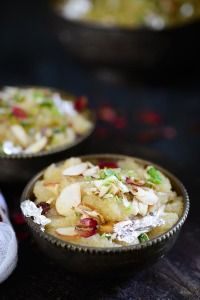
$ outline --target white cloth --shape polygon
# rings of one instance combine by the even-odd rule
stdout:
[[[7,211],[7,207],[4,199],[1,193],[0,194],[0,215],[4,222],[0,222],[0,283],[1,283],[8,278],[8,276],[12,273],[16,266],[17,262],[17,242],[15,234],[13,229],[9,221]]]

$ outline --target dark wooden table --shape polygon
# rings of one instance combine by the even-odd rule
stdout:
[[[42,1],[14,1],[10,10],[11,1],[7,1],[1,10],[1,19],[0,34],[1,38],[0,61],[0,84],[36,84],[52,86],[65,89],[80,95],[84,94],[89,95],[91,106],[97,110],[98,124],[95,134],[91,139],[85,153],[106,152],[111,152],[134,155],[151,160],[164,166],[177,175],[183,182],[188,190],[191,200],[191,210],[187,221],[173,250],[163,259],[147,270],[125,279],[103,277],[98,280],[71,275],[48,259],[42,254],[28,232],[19,213],[19,198],[23,187],[9,186],[0,185],[9,205],[11,217],[19,240],[19,259],[17,268],[10,278],[0,286],[0,300],[14,299],[18,300],[63,299],[143,299],[148,300],[161,299],[165,300],[178,299],[200,299],[200,220],[199,213],[200,209],[199,190],[200,181],[199,164],[200,136],[200,74],[188,74],[179,78],[176,83],[170,80],[170,73],[167,81],[149,79],[146,83],[141,81],[117,82],[104,82],[85,68],[73,61],[64,51],[49,31],[48,21]],[[106,72],[106,79],[112,79],[112,75]]]

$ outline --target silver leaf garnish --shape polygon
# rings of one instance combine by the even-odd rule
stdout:
[[[20,204],[22,205],[20,206],[23,213],[26,217],[33,217],[33,221],[37,224],[41,225],[40,227],[42,231],[44,231],[44,227],[52,221],[43,215],[42,214],[42,209],[41,207],[37,207],[34,202],[33,202],[29,200],[26,200]]]

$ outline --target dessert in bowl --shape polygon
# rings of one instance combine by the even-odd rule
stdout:
[[[195,38],[200,30],[200,6],[198,1],[180,0],[165,0],[161,1],[151,0],[121,0],[117,1],[103,0],[52,0],[52,10],[54,13],[54,18],[52,24],[52,28],[63,47],[80,61],[88,64],[86,65],[101,74],[113,74],[130,73],[137,74],[136,79],[142,73],[142,79],[152,77],[155,73],[159,72],[163,77],[167,70],[171,70],[182,73],[186,67],[196,66],[198,60],[199,48]],[[185,49],[184,53],[181,49]]]
[[[116,26],[132,28],[143,26],[152,28],[156,30],[160,30],[166,27],[179,25],[185,23],[190,22],[200,17],[200,6],[198,2],[194,0],[139,0],[118,0],[114,1],[106,0],[60,0],[58,6],[63,17],[75,20],[80,20],[84,22],[93,23],[105,26]]]
[[[76,271],[85,271],[86,259],[88,263],[87,270],[102,271],[111,268],[137,268],[165,254],[172,246],[188,213],[189,205],[187,193],[179,181],[168,172],[146,161],[118,155],[92,155],[85,157],[71,158],[57,165],[53,164],[33,179],[26,188],[22,196],[21,208],[29,226],[40,245],[48,253],[56,259],[62,262],[68,269]],[[71,256],[73,261],[68,261]]]
[[[24,161],[32,158],[36,163],[49,156],[69,149],[84,140],[92,132],[94,125],[94,120],[92,120],[91,113],[87,107],[87,99],[83,97],[76,98],[63,92],[49,88],[31,87],[5,87],[0,92],[0,158],[2,166],[0,174],[0,180],[5,181],[16,177],[15,167],[8,167],[9,162],[17,167],[17,163],[24,163]],[[23,168],[27,172],[31,169],[30,167],[24,168],[21,166],[22,176],[23,178]],[[46,165],[39,163],[39,169]]]

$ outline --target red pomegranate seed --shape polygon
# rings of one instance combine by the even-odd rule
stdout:
[[[12,108],[12,114],[19,119],[20,119],[22,120],[27,118],[28,116],[26,112],[26,110],[25,112],[22,108],[15,106]]]
[[[100,169],[109,168],[113,168],[111,169],[118,168],[118,164],[115,162],[108,162],[102,161],[98,163],[98,164],[100,168]]]
[[[80,224],[84,226],[85,227],[96,228],[96,227],[98,224],[96,220],[91,218],[85,218],[80,220]]]
[[[77,98],[74,103],[74,106],[77,111],[80,112],[84,111],[87,107],[88,105],[88,101],[87,97],[83,96],[81,96]]]
[[[37,204],[37,207],[41,207],[42,209],[42,214],[46,214],[50,209],[50,204],[49,204],[45,202],[40,202],[42,203]]]

